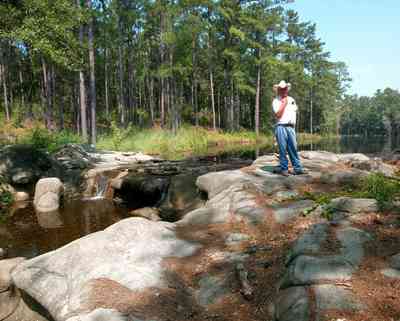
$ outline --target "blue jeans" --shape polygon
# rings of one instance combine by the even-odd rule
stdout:
[[[288,154],[293,167],[295,171],[302,171],[302,166],[298,154],[297,149],[296,134],[294,128],[286,126],[277,125],[275,129],[275,135],[278,143],[279,151],[280,167],[282,171],[288,171],[288,163],[287,154]]]

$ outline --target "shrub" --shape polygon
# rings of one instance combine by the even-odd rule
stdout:
[[[387,177],[380,173],[375,173],[369,175],[363,179],[361,184],[361,188],[368,196],[377,200],[380,207],[382,208],[386,206],[391,204],[394,200],[396,196],[400,195],[400,182],[394,180]]]

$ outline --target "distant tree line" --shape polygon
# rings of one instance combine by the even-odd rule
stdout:
[[[340,110],[340,133],[348,135],[357,135],[370,136],[385,135],[400,140],[400,91],[387,88],[383,90],[379,90],[371,97],[362,96],[358,97],[357,95],[351,96],[346,96],[342,102],[342,106]]]
[[[295,11],[287,9],[288,0],[261,1],[247,0],[62,0],[15,0],[0,3],[0,64],[1,106],[6,120],[33,118],[44,122],[49,130],[73,129],[94,144],[97,130],[107,129],[111,120],[116,120],[121,128],[131,124],[143,127],[157,125],[175,130],[184,123],[228,130],[251,129],[257,132],[269,130],[273,123],[270,104],[273,96],[272,85],[283,78],[293,84],[291,95],[295,97],[300,108],[298,130],[312,133],[335,132],[339,124],[338,116],[352,98],[343,99],[350,79],[344,63],[332,61],[321,40],[316,36],[316,24],[302,21]],[[349,125],[343,120],[342,131],[349,130]],[[344,119],[351,119],[348,112]]]

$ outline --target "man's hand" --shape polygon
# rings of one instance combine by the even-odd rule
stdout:
[[[288,98],[287,96],[281,99],[281,105],[277,113],[276,114],[276,115],[278,119],[279,120],[282,116],[283,115],[288,102]]]

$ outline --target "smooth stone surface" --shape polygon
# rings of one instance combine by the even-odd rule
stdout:
[[[200,208],[190,212],[185,215],[182,219],[177,222],[177,224],[182,225],[204,225],[211,224],[224,223],[228,220],[229,216],[229,212],[217,209],[210,207],[206,207],[204,208]]]
[[[113,309],[109,309],[99,308],[87,314],[84,314],[77,316],[72,317],[67,319],[67,321],[130,321],[130,320],[127,315],[125,315]]]
[[[321,245],[327,238],[327,233],[329,226],[328,222],[314,225],[302,235],[298,238],[293,246],[290,250],[287,256],[286,261],[286,266],[297,257],[301,255],[307,255],[316,254],[320,251]]]
[[[338,155],[330,152],[324,151],[301,151],[299,153],[302,158],[314,161],[314,160],[318,160],[328,162],[335,163],[339,161],[340,159]]]
[[[234,170],[232,171],[228,171],[214,172],[203,175],[197,178],[196,183],[197,187],[202,191],[207,192],[209,200],[216,195],[232,186],[233,184],[242,183],[250,180],[250,176],[240,170]]]
[[[392,278],[400,279],[400,270],[391,268],[387,268],[382,270],[381,273],[386,276]]]
[[[228,281],[229,275],[219,276],[212,276],[206,275],[200,279],[199,284],[199,289],[196,293],[196,298],[198,302],[201,306],[207,306],[216,303],[216,301],[228,293],[229,293]]]
[[[299,201],[288,204],[273,206],[274,212],[274,217],[277,222],[282,224],[287,222],[297,216],[298,216],[304,212],[302,211],[315,207],[315,202],[311,200],[302,200],[300,201]]]
[[[34,203],[35,209],[40,212],[50,212],[58,210],[60,203],[60,199],[61,195],[64,190],[64,187],[62,183],[59,178],[54,177],[52,178],[46,178],[40,179],[37,183],[35,188]]]
[[[369,174],[367,172],[356,169],[336,169],[333,171],[323,172],[320,178],[320,182],[325,184],[340,185],[351,185],[353,186],[358,184],[362,178]]]
[[[363,154],[359,153],[347,153],[345,154],[338,154],[338,156],[339,160],[344,162],[361,161],[369,161],[370,159],[369,157]]]
[[[356,228],[351,227],[347,227],[336,232],[337,239],[341,242],[342,246],[340,250],[344,258],[349,262],[355,267],[359,265],[364,256],[364,252],[363,245],[364,243],[373,239],[371,235],[364,231]]]
[[[322,314],[324,310],[330,310],[355,311],[361,310],[365,307],[359,300],[355,298],[351,290],[341,287],[335,285],[327,284],[319,285],[312,286],[315,296],[317,313]]]
[[[144,208],[143,208],[131,211],[128,213],[132,216],[142,217],[148,219],[152,221],[160,221],[161,219],[159,215],[159,211],[157,208],[153,208],[148,207]]]
[[[12,175],[11,179],[13,183],[19,185],[23,185],[31,183],[34,181],[34,175],[32,172],[28,171],[20,171]]]
[[[20,257],[19,258],[5,259],[0,261],[0,292],[7,290],[11,287],[12,284],[11,273],[15,268],[18,265],[25,261],[25,259]]]
[[[275,311],[274,320],[279,321],[310,321],[311,315],[311,305],[309,296],[305,287],[297,286],[281,291],[280,292],[276,301],[274,311]]]
[[[26,201],[30,199],[30,197],[29,193],[21,191],[19,191],[14,194],[14,201],[19,202],[21,202]]]
[[[374,212],[378,211],[378,205],[376,199],[364,199],[358,198],[342,197],[332,199],[330,203],[329,202],[329,207],[337,211],[341,211],[355,214],[363,212]]]
[[[130,218],[118,222],[103,231],[91,234],[72,242],[61,248],[19,264],[12,274],[13,282],[35,299],[53,315],[57,321],[65,320],[70,313],[81,308],[85,303],[80,300],[81,293],[90,280],[105,278],[116,282],[133,291],[139,291],[149,287],[166,287],[169,281],[164,278],[162,259],[169,257],[185,257],[193,254],[200,246],[194,243],[178,239],[175,232],[175,224],[163,222],[154,222],[141,218]],[[91,295],[96,295],[96,287],[90,290]]]
[[[280,287],[283,289],[295,285],[309,285],[318,283],[324,280],[349,280],[354,269],[352,265],[347,260],[342,257],[333,255],[331,256],[319,257],[307,256],[303,255],[297,257],[289,266],[284,277],[282,279]]]
[[[0,248],[0,260],[6,257],[7,252],[4,248]]]
[[[400,253],[399,253],[395,255],[390,258],[390,267],[392,267],[392,268],[400,270]]]

